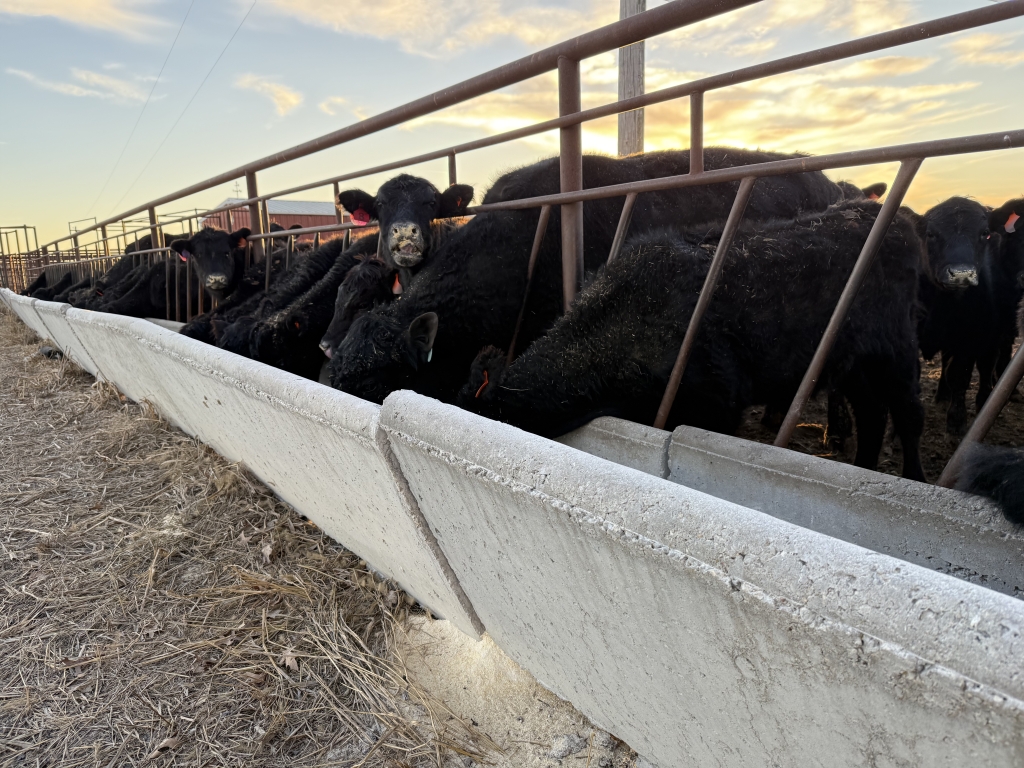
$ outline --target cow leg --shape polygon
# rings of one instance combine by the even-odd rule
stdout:
[[[979,411],[987,400],[993,389],[998,352],[997,348],[990,348],[978,353],[976,363],[979,374],[979,387],[975,402],[977,411]]]
[[[941,371],[937,389],[934,398],[935,402],[949,402],[951,395],[947,375],[947,369],[950,362],[950,355],[944,350],[941,355]]]
[[[950,404],[947,411],[946,428],[946,434],[955,437],[960,437],[965,433],[966,419],[966,395],[974,365],[973,355],[963,354],[951,357],[949,364],[945,369],[950,393]]]
[[[842,451],[844,447],[846,439],[853,434],[853,426],[846,400],[842,392],[836,388],[830,388],[828,394],[828,416],[826,428],[826,443],[837,450]]]
[[[894,430],[900,441],[903,453],[902,477],[926,483],[926,479],[920,459],[920,441],[924,428],[924,409],[920,399],[920,368],[916,355],[906,357],[906,365],[901,369],[897,368],[882,377],[881,385],[886,387],[888,408],[892,416]]]
[[[861,385],[847,390],[846,395],[852,407],[855,421],[857,447],[854,465],[873,470],[877,468],[878,460],[882,448],[887,420],[887,409],[884,403],[877,395],[878,390],[874,386],[864,385],[861,378]]]

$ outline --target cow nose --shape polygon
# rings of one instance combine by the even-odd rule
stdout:
[[[320,341],[319,347],[324,353],[328,359],[332,359],[332,350],[330,345],[325,341]]]
[[[206,286],[211,289],[217,289],[225,287],[227,284],[227,277],[222,274],[210,274],[206,280]]]
[[[973,287],[978,285],[978,275],[975,267],[968,265],[952,265],[946,267],[942,275],[942,283],[947,286],[960,288]]]

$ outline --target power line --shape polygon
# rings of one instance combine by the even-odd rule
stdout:
[[[109,184],[123,157],[153,95],[168,61],[194,4],[195,0],[192,0],[183,20],[167,54],[154,83],[131,131],[111,171],[96,198],[89,209],[90,215]]]
[[[258,1],[253,0],[252,4],[196,90],[156,149],[129,188],[114,205],[110,212],[112,214],[138,182],[173,132],[194,100],[201,90],[234,39]]]

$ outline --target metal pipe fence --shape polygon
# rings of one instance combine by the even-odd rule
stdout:
[[[269,232],[268,200],[319,187],[331,186],[336,202],[340,182],[446,158],[450,183],[456,182],[457,155],[558,129],[560,138],[560,191],[556,194],[471,207],[467,213],[560,207],[564,306],[568,309],[580,287],[584,238],[582,208],[584,201],[623,196],[625,200],[609,258],[617,257],[627,236],[636,196],[662,190],[739,181],[740,187],[659,409],[656,425],[664,427],[704,313],[713,296],[719,272],[753,184],[763,177],[898,161],[901,169],[872,229],[775,442],[787,446],[801,410],[817,383],[831,347],[881,242],[921,163],[927,158],[1024,147],[1024,129],[792,159],[710,171],[704,169],[704,94],[711,91],[1024,16],[1024,0],[1007,0],[989,6],[687,82],[583,111],[579,61],[752,4],[761,0],[675,0],[656,9],[631,16],[352,125],[212,177],[24,253],[2,255],[1,280],[14,290],[27,284],[29,276],[51,266],[49,248],[55,249],[57,267],[68,270],[66,263],[98,264],[115,257],[107,244],[112,240],[124,250],[128,236],[149,230],[154,251],[167,252],[161,239],[162,226],[199,219],[222,211],[247,209],[252,231],[251,256],[262,260],[265,239],[281,235]],[[257,173],[404,123],[547,72],[558,72],[558,117],[518,129],[265,194],[258,192]],[[581,127],[582,123],[685,97],[690,99],[690,166],[688,174],[596,188],[583,188]],[[165,222],[156,208],[244,177],[248,199]],[[981,439],[1012,390],[1007,377],[1024,373],[1024,358],[1018,352],[966,439]],[[338,224],[288,231],[289,259],[293,235],[343,232],[347,242],[353,224],[342,224],[339,210]],[[148,225],[128,232],[123,223],[139,213],[148,213]],[[527,268],[531,278],[544,229],[539,227]],[[79,238],[92,232],[96,242],[81,247]],[[72,240],[71,259],[59,244]],[[120,224],[121,234],[108,234],[108,226]]]

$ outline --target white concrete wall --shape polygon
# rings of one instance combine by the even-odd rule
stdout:
[[[0,289],[4,296],[5,302],[18,317],[42,339],[50,339],[49,331],[39,317],[34,308],[36,300],[16,294],[6,289]]]
[[[85,347],[78,338],[73,326],[67,321],[66,312],[71,309],[70,305],[34,300],[33,308],[41,321],[48,331],[48,338],[58,345],[67,356],[82,368],[94,376],[102,377],[102,373],[87,351]]]
[[[491,637],[546,685],[660,766],[908,766],[1021,765],[1024,761],[1024,637],[1024,603],[996,592],[886,556],[406,392],[388,397],[380,418],[420,505]]]
[[[462,631],[477,637],[483,630],[411,497],[387,444],[379,445],[378,406],[181,336],[148,321],[65,307],[49,302],[38,302],[48,317],[63,318],[101,373],[134,401],[148,401],[172,423],[206,443],[227,458],[241,462],[285,500],[384,575],[393,578],[434,613],[452,620]],[[15,301],[20,316],[33,308],[27,301]]]
[[[991,517],[991,509],[903,481],[686,429],[673,434],[605,418],[555,443],[404,391],[388,398],[383,408],[193,341],[146,321],[14,300],[18,315],[49,323],[68,346],[78,343],[100,371],[133,399],[150,401],[172,422],[249,468],[296,508],[470,635],[486,629],[502,649],[558,694],[660,766],[1018,766],[1024,764],[1024,602],[970,582],[983,581],[1010,592],[1020,580],[1019,535]],[[962,579],[922,567],[939,558]]]

